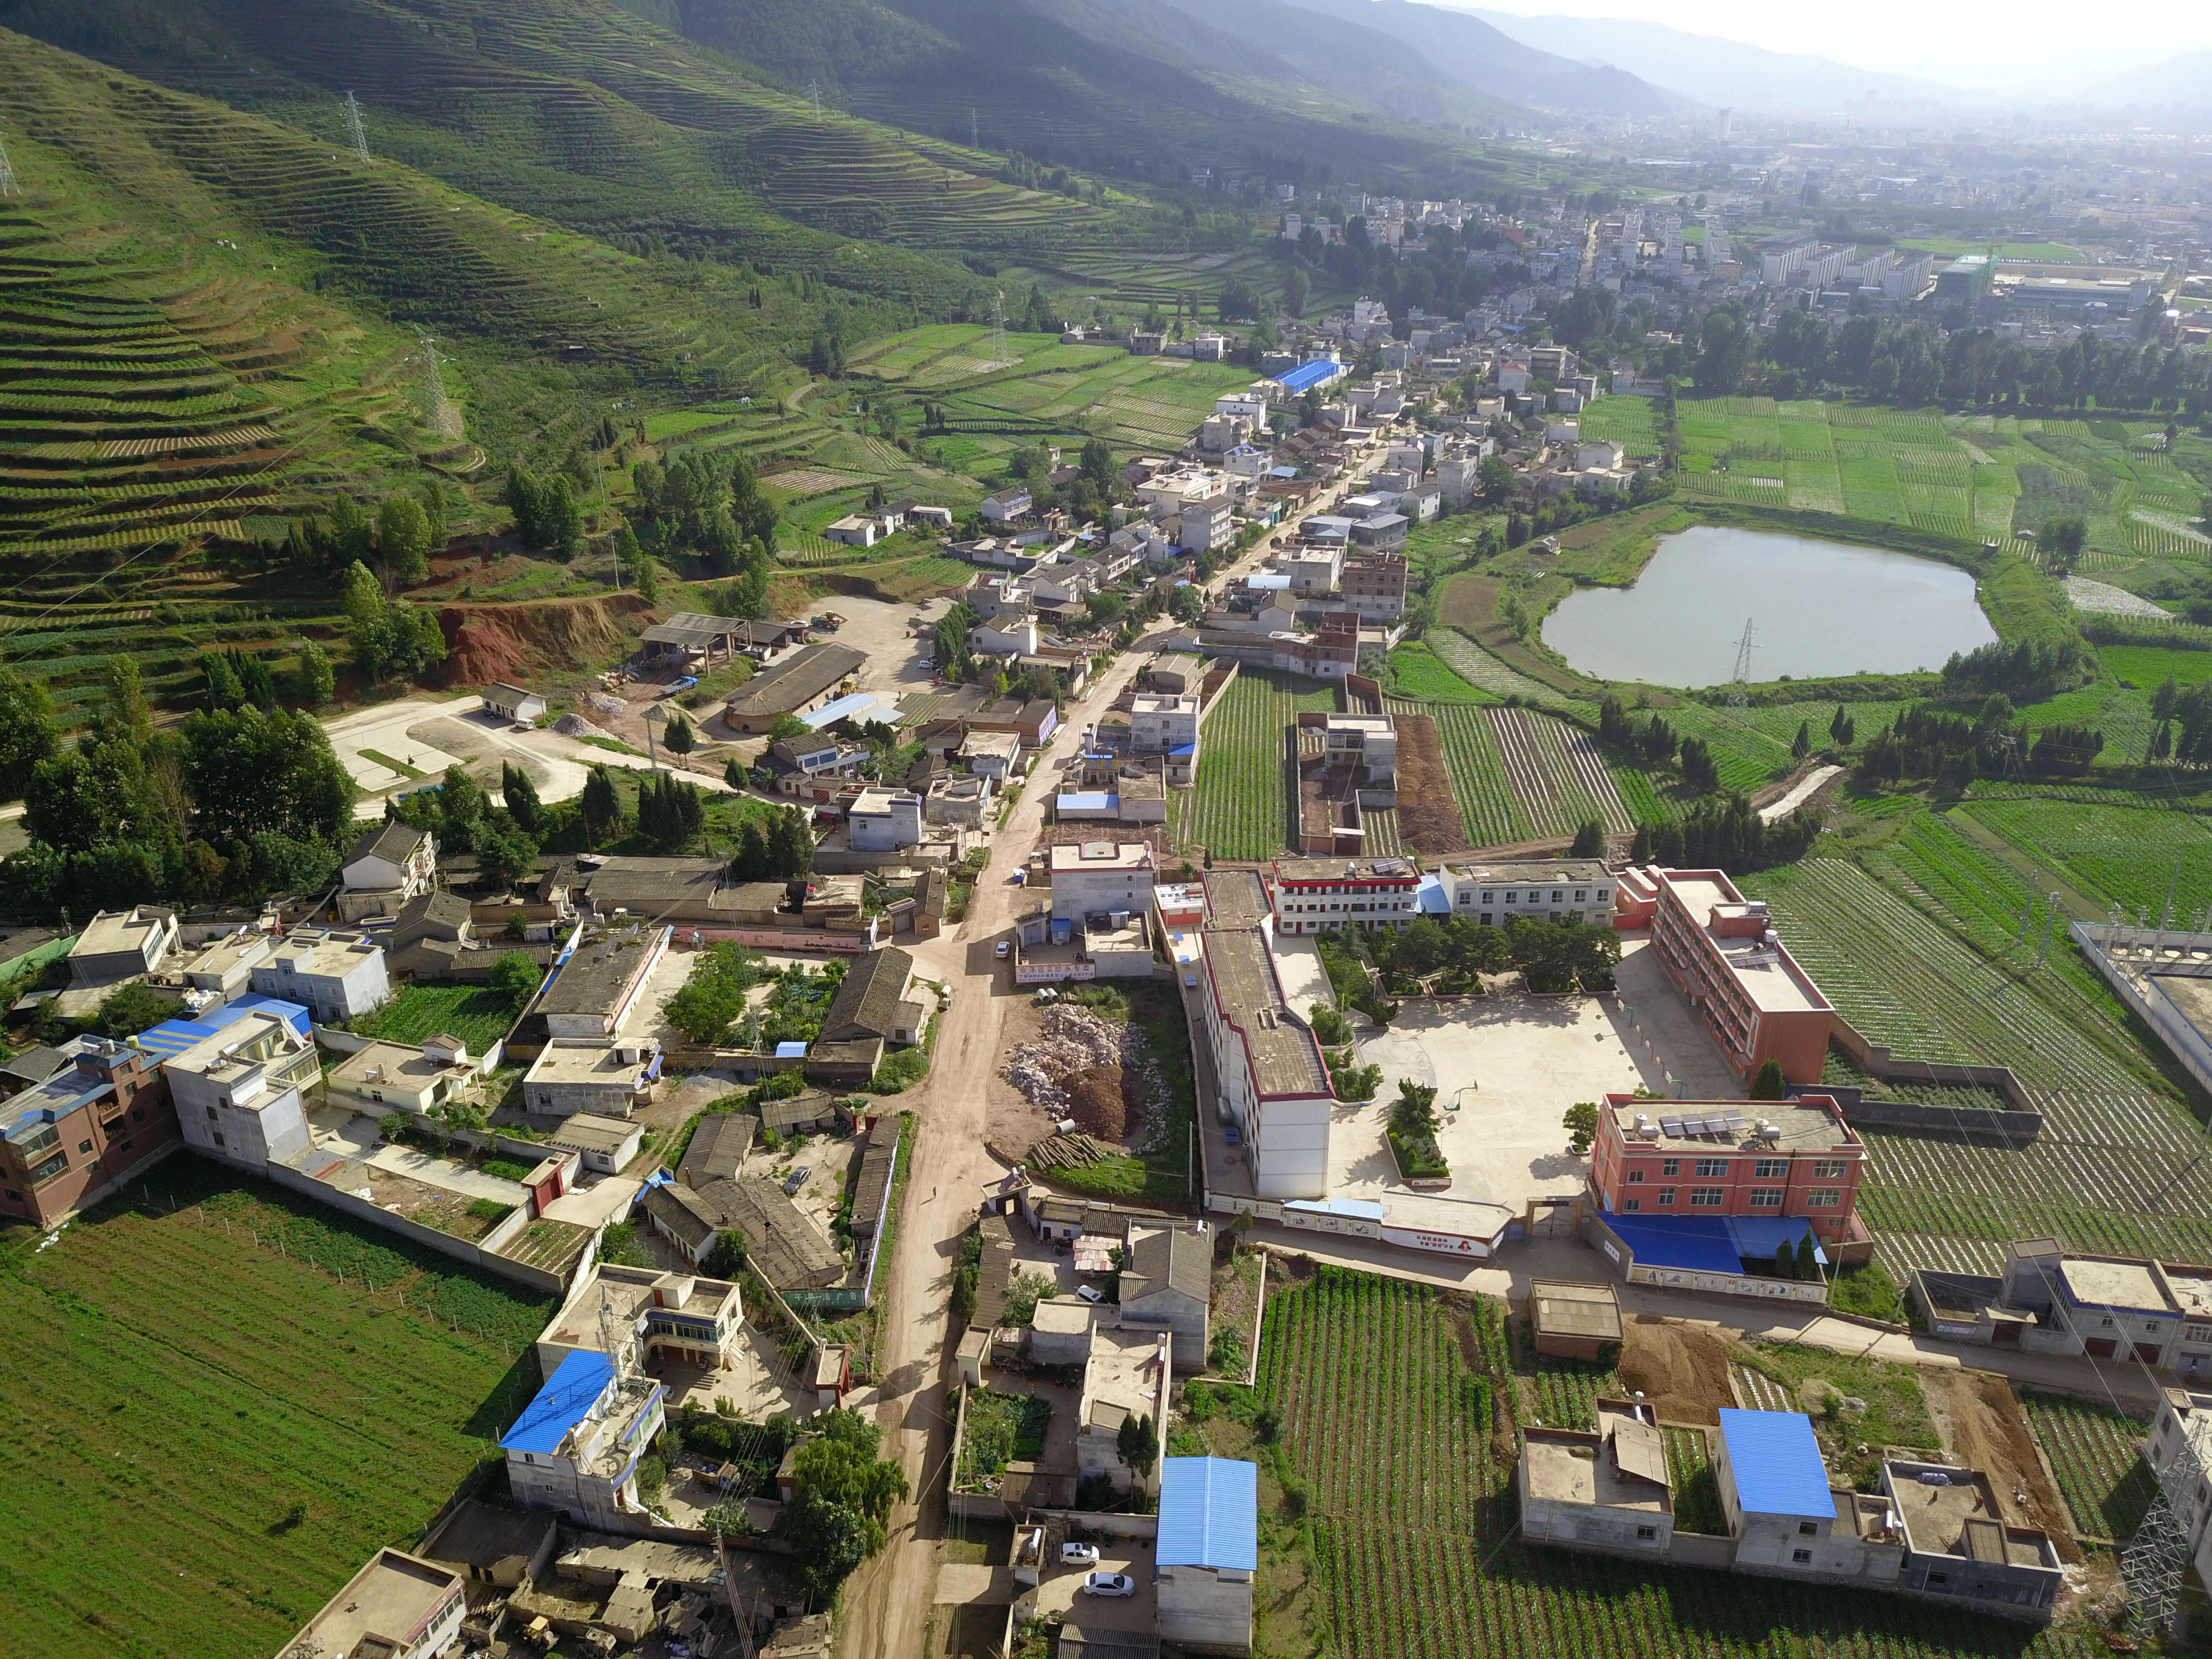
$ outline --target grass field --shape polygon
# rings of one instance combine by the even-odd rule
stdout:
[[[1262,1655],[1334,1653],[1370,1659],[1458,1659],[1474,1654],[1597,1659],[1632,1653],[1655,1659],[1796,1659],[1812,1654],[1855,1659],[2081,1659],[2104,1650],[2077,1629],[2040,1632],[1895,1598],[1524,1547],[1513,1533],[1510,1431],[1534,1417],[1516,1397],[1497,1304],[1449,1301],[1429,1288],[1327,1267],[1269,1300],[1262,1332],[1257,1395],[1283,1414],[1279,1462],[1268,1461],[1267,1490],[1301,1495],[1306,1513],[1262,1514],[1263,1578],[1272,1585],[1303,1583],[1310,1630],[1262,1620]],[[1678,1442],[1668,1449],[1678,1469],[1700,1461],[1700,1449]]]
[[[528,1398],[538,1381],[529,1343],[553,1306],[268,1186],[243,1182],[189,1154],[179,1154],[149,1177],[155,1205],[105,1205],[73,1224],[50,1249],[19,1233],[0,1244],[0,1387],[13,1427],[0,1460],[0,1593],[10,1608],[8,1651],[28,1659],[107,1652],[253,1659],[274,1651],[382,1544],[411,1545]]]

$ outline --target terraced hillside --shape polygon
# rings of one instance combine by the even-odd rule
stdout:
[[[343,94],[359,98],[370,146],[481,196],[605,238],[647,239],[727,260],[810,269],[857,291],[936,306],[972,284],[956,264],[848,246],[848,238],[971,252],[1047,248],[1099,239],[1123,214],[984,176],[993,160],[937,140],[920,140],[810,102],[738,60],[707,52],[617,8],[575,0],[343,0],[309,9],[265,0],[213,0],[148,9],[128,1],[23,8],[34,33],[172,86],[203,93],[342,142]]]

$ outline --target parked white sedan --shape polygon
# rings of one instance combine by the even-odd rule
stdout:
[[[1082,1589],[1084,1593],[1097,1596],[1130,1597],[1135,1594],[1136,1585],[1134,1579],[1125,1574],[1095,1571],[1086,1575]]]
[[[1064,1543],[1060,1553],[1060,1564],[1064,1566],[1095,1566],[1101,1559],[1100,1550],[1096,1545],[1075,1542]]]

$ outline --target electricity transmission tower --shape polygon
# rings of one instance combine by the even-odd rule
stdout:
[[[1733,711],[1741,712],[1747,708],[1747,690],[1752,653],[1754,648],[1753,621],[1748,617],[1741,638],[1726,704]]]
[[[821,115],[820,90],[818,81],[811,79],[806,88],[812,108],[813,117],[818,121]]]
[[[994,364],[1004,364],[1012,361],[1007,352],[1003,304],[1003,290],[994,290],[993,307],[994,334],[993,338],[992,358]]]
[[[349,90],[343,105],[349,143],[359,161],[366,164],[371,158],[362,121],[360,106],[353,93]]]
[[[969,113],[970,117],[971,149],[980,149],[979,131],[976,110],[975,106],[971,106]]]
[[[2172,1626],[2183,1578],[2189,1565],[2191,1534],[2182,1517],[2194,1484],[2206,1474],[2197,1454],[2197,1443],[2185,1432],[2159,1480],[2159,1494],[2121,1558],[2122,1571],[2136,1616],[2148,1627],[2163,1632]]]
[[[447,405],[441,368],[441,358],[435,349],[435,337],[425,331],[417,331],[422,356],[422,371],[417,381],[416,397],[418,417],[426,428],[435,428],[441,420]]]
[[[0,143],[0,199],[17,194],[18,189],[17,181],[6,153],[3,143]]]

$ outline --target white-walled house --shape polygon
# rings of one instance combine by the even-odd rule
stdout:
[[[380,1006],[392,994],[383,947],[360,933],[300,928],[276,942],[267,961],[253,965],[249,973],[254,991],[306,1006],[321,1024],[336,1024]]]

